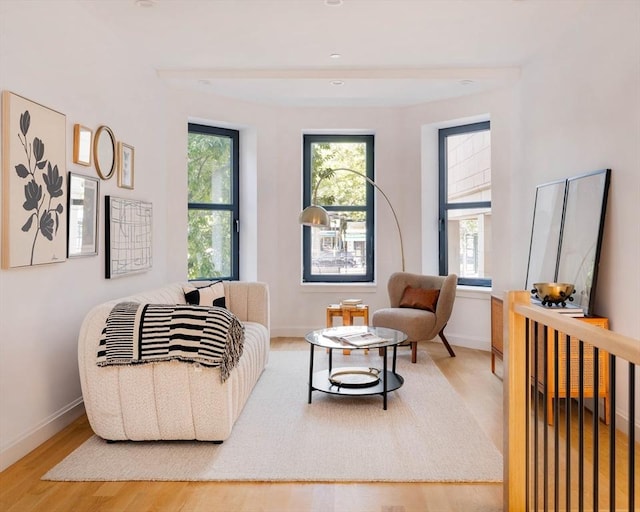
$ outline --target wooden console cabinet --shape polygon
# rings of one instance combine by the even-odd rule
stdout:
[[[504,348],[503,331],[503,302],[499,297],[491,296],[491,370],[495,374],[495,357],[503,359]],[[545,395],[548,423],[553,424],[553,399],[555,398],[554,365],[555,358],[553,329],[549,328],[547,336],[547,361],[546,361],[549,389]],[[607,352],[599,350],[599,398],[603,399],[605,424],[609,424],[610,419],[609,382],[609,360]],[[593,374],[594,370],[594,349],[590,344],[584,344],[583,373],[584,379],[583,398],[594,398]],[[566,337],[560,332],[558,348],[558,398],[567,398],[566,375]],[[579,350],[578,341],[572,339],[570,350],[570,398],[577,398],[579,394],[578,377]],[[544,365],[543,356],[544,345],[539,342],[538,346],[539,361],[538,374],[538,388],[544,393],[543,371]],[[603,328],[608,329],[608,319],[601,317],[585,317],[578,319]],[[542,331],[540,331],[538,340],[542,341]]]
[[[567,385],[566,364],[567,360],[566,337],[563,333],[559,333],[558,340],[558,395],[555,397],[554,360],[556,359],[554,351],[554,330],[548,327],[547,338],[547,358],[546,365],[549,388],[545,394],[544,387],[544,343],[538,342],[539,365],[538,372],[538,387],[544,394],[547,410],[547,416],[549,425],[553,424],[553,398],[567,398]],[[605,425],[609,424],[610,418],[609,387],[609,353],[601,350],[597,353],[599,357],[598,382],[598,397],[603,399]],[[585,342],[583,352],[583,398],[595,398],[594,373],[594,347]],[[570,371],[569,394],[570,398],[579,398],[579,344],[577,339],[571,339],[570,354]],[[601,317],[585,317],[577,319],[602,328],[608,329],[608,319]],[[543,332],[541,331],[538,336],[542,341]]]

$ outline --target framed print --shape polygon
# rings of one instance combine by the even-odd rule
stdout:
[[[99,179],[72,173],[69,173],[68,210],[68,258],[98,255],[98,236]]]
[[[557,274],[557,266],[559,247],[563,217],[566,186],[566,180],[561,180],[537,186],[535,198],[526,283],[525,288],[531,292],[534,283],[545,282],[555,282]]]
[[[604,169],[571,178],[567,182],[567,189],[563,224],[558,261],[557,281],[574,284],[575,288],[575,304],[583,309],[585,316],[594,315],[595,295],[603,233],[611,169]]]
[[[152,266],[152,203],[136,200],[105,196],[106,275],[107,279],[116,278],[129,274],[149,270]]]
[[[66,147],[66,116],[62,114],[11,92],[4,91],[2,97],[2,180],[2,268],[8,268],[29,266],[65,261],[67,238],[67,188],[65,183]]]
[[[93,131],[79,124],[74,124],[74,131],[73,160],[76,164],[87,166],[91,166],[91,154]]]
[[[118,142],[118,187],[132,189],[134,188],[134,148],[131,146],[122,142]]]

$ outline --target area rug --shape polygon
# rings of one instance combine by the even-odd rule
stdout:
[[[408,354],[398,357],[397,372],[405,378],[405,385],[388,395],[388,410],[383,410],[381,396],[347,397],[314,392],[311,405],[307,403],[308,351],[271,351],[269,362],[228,439],[220,445],[193,441],[165,442],[122,442],[109,444],[94,435],[45,475],[44,480],[70,481],[232,481],[397,482],[497,482],[502,480],[502,456],[477,423],[459,396],[425,351],[420,351],[417,364],[410,364]],[[381,360],[376,351],[365,354],[355,350],[348,356],[336,352],[333,365],[363,365],[381,367]],[[316,369],[326,366],[327,355],[316,349]]]

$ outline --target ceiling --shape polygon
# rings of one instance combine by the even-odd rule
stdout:
[[[80,3],[120,40],[124,41],[142,60],[154,68],[161,79],[172,85],[267,104],[290,106],[406,106],[480,92],[512,83],[519,78],[520,68],[544,48],[565,35],[585,11],[603,0],[362,0],[94,0]]]

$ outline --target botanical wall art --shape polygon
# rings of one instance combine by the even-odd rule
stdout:
[[[4,91],[2,96],[3,116],[3,195],[2,268],[9,268],[64,261],[66,257],[67,227],[67,205],[65,175],[66,155],[66,117],[60,113],[8,91]]]
[[[72,173],[69,173],[68,230],[68,256],[73,257],[97,255],[98,251],[97,235],[98,231],[99,185],[99,179]]]
[[[106,254],[106,278],[114,278],[129,274],[149,270],[152,266],[152,203],[136,200],[105,196]]]
[[[118,142],[118,187],[132,189],[134,188],[134,148],[131,146],[122,142]]]

